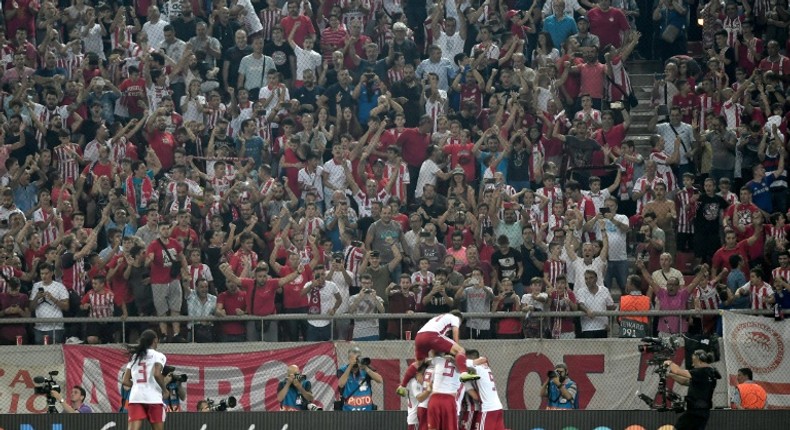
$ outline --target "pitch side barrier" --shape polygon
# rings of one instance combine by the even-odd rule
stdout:
[[[402,430],[406,428],[406,413],[385,411],[367,412],[336,412],[324,411],[243,413],[231,411],[210,413],[168,413],[165,428],[183,430],[282,430],[287,424],[287,430],[347,430],[351,429]],[[661,413],[649,411],[505,411],[505,423],[508,428],[515,430],[541,429],[546,430],[642,430],[671,429],[677,416],[673,413]],[[0,415],[0,426],[5,430],[124,430],[128,428],[127,415],[117,414]],[[740,428],[771,429],[784,428],[790,417],[790,411],[751,411],[713,410],[707,428],[714,429],[736,429]]]

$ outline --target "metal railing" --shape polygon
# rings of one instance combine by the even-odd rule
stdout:
[[[0,318],[0,329],[4,325],[37,324],[64,324],[113,323],[121,324],[122,339],[126,339],[127,324],[171,322],[192,323],[208,323],[217,324],[226,322],[271,321],[329,320],[334,331],[334,322],[340,320],[399,320],[401,333],[405,320],[427,320],[436,316],[436,314],[422,313],[385,313],[383,314],[345,314],[335,315],[289,314],[278,314],[263,316],[246,315],[242,316],[208,317],[183,316],[107,317],[99,320],[91,317],[49,318]],[[487,319],[539,318],[541,333],[547,318],[558,317],[565,318],[598,317],[604,316],[609,318],[609,328],[620,317],[634,317],[691,316],[696,317],[721,315],[725,310],[670,310],[624,311],[615,310],[595,312],[590,314],[580,311],[549,311],[527,314],[523,312],[463,313],[464,318]],[[731,309],[726,311],[750,315],[774,315],[772,310]],[[784,316],[790,316],[790,310],[783,310]]]

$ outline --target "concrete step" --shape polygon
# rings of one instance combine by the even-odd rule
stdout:
[[[651,73],[650,74],[644,73],[629,73],[629,77],[631,82],[632,87],[645,87],[649,86],[652,87],[655,78],[655,74]]]
[[[650,74],[659,72],[664,68],[660,61],[654,60],[632,60],[628,61],[626,67],[629,73],[646,74]]]

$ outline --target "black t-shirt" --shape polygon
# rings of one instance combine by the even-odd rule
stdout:
[[[313,112],[317,112],[317,101],[320,96],[324,93],[323,87],[319,86],[314,86],[311,90],[303,86],[294,91],[291,95],[295,99],[299,101],[300,105],[310,105],[314,108]]]
[[[222,60],[229,62],[228,75],[228,84],[232,87],[237,87],[239,67],[241,59],[252,53],[252,49],[249,45],[243,49],[239,49],[236,45],[223,52]]]
[[[516,283],[520,280],[516,277],[518,270],[518,263],[522,263],[523,259],[522,253],[511,247],[506,254],[497,249],[492,255],[492,264],[497,272],[498,279],[502,279],[505,277],[509,277]]]
[[[342,93],[342,98],[340,102],[340,106],[343,110],[347,107],[353,108],[355,102],[351,94],[353,90],[353,86],[349,86],[348,88],[343,88],[339,83],[335,83],[327,88],[324,95],[328,100],[327,106],[330,116],[337,116],[337,108],[336,97],[338,93]]]
[[[686,399],[688,409],[697,409],[708,410],[712,408],[712,398],[717,384],[717,380],[722,378],[716,368],[708,367],[694,368],[690,369],[691,379]]]
[[[38,151],[35,135],[27,130],[25,130],[25,146],[10,152],[9,156],[13,157],[19,161],[20,165],[24,163],[28,155],[34,156]],[[20,140],[20,136],[15,136],[10,133],[6,133],[5,140],[5,145],[10,145],[18,143]]]
[[[275,44],[272,40],[265,44],[263,51],[264,55],[268,55],[273,59],[278,72],[282,74],[283,79],[287,80],[292,78],[290,63],[290,59],[295,56],[294,52],[290,45],[285,41],[280,45]]]
[[[174,32],[177,38],[186,42],[187,42],[192,38],[196,36],[196,27],[198,19],[194,18],[188,21],[186,21],[183,17],[179,17],[170,22],[174,29]]]
[[[521,280],[523,285],[528,285],[533,277],[542,277],[543,273],[542,266],[539,267],[534,265],[532,260],[530,257],[530,249],[529,249],[522,245],[520,251],[522,258],[523,268],[524,268]],[[537,246],[533,248],[535,255],[535,259],[540,262],[545,262],[547,258],[547,254]]]
[[[718,235],[720,223],[720,215],[722,211],[726,209],[729,205],[726,200],[717,194],[711,197],[704,193],[699,196],[698,203],[699,203],[694,221],[695,231],[699,234],[709,233]]]
[[[511,151],[510,155],[508,158],[508,181],[526,181],[530,180],[528,167],[530,152],[525,149],[523,150],[517,150]]]
[[[407,101],[401,104],[403,108],[406,122],[406,127],[418,127],[420,115],[421,110],[420,105],[420,96],[423,88],[421,84],[417,83],[412,88],[404,81],[399,81],[392,85],[391,92],[393,98],[405,97]]]

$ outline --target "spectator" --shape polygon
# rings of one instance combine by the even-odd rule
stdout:
[[[368,274],[364,274],[360,276],[360,293],[353,295],[349,298],[349,314],[365,314],[385,313],[384,300],[378,296],[375,289],[373,289],[373,278]],[[356,341],[370,341],[379,340],[379,321],[376,319],[366,319],[360,320],[356,320],[354,325],[352,339]]]
[[[566,0],[553,0],[551,4],[553,14],[545,18],[543,23],[544,29],[551,37],[552,42],[557,46],[562,46],[567,38],[577,33],[578,31],[576,23],[567,13],[566,4]],[[575,2],[571,0],[571,3]]]
[[[733,409],[764,409],[766,405],[767,395],[765,389],[753,381],[753,371],[749,368],[742,368],[738,370],[736,378],[737,384],[730,403]]]
[[[5,292],[0,293],[0,318],[8,319],[11,318],[30,318],[30,306],[28,295],[20,292],[20,283],[18,279],[11,278],[6,283],[6,288]],[[25,326],[20,324],[4,324],[0,330],[0,344],[7,345],[20,344],[28,344]]]
[[[594,316],[594,312],[600,312],[608,310],[614,310],[616,306],[608,289],[603,286],[599,286],[598,277],[597,273],[593,270],[586,270],[584,273],[584,284],[577,287],[579,288],[573,291],[576,293],[579,308],[587,314],[586,316],[581,318],[581,331],[580,338],[604,338],[608,337],[608,318],[604,316]]]
[[[182,270],[176,270],[172,268],[182,269],[187,266],[186,259],[183,254],[183,249],[178,241],[170,237],[171,231],[171,226],[163,222],[159,227],[159,237],[156,241],[149,244],[146,250],[145,264],[151,269],[151,288],[153,295],[153,300],[157,316],[176,315],[180,314],[182,304],[183,290],[177,277],[182,276]],[[180,332],[181,324],[173,321],[171,340],[178,342],[182,342],[186,340]],[[160,329],[162,333],[168,333],[168,323],[160,322]]]
[[[214,317],[217,306],[217,296],[209,293],[209,282],[205,279],[201,278],[196,281],[195,287],[187,297],[188,315],[193,318],[208,317]],[[213,323],[209,320],[199,320],[189,324],[192,334],[192,341],[199,343],[211,343],[215,341],[214,328]]]
[[[518,295],[514,294],[512,279],[505,278],[500,281],[500,287],[499,292],[493,300],[491,306],[491,312],[517,312],[521,311],[521,301]],[[520,318],[501,318],[497,320],[495,334],[495,339],[522,339],[523,336]]]
[[[573,291],[568,288],[567,281],[565,275],[559,275],[553,288],[548,289],[549,295],[545,308],[549,311],[555,312],[576,311],[579,309],[577,300]],[[574,318],[570,317],[554,317],[551,321],[551,337],[555,339],[573,339],[576,337],[575,330]]]
[[[35,318],[64,318],[64,311],[69,311],[69,294],[64,285],[54,280],[55,267],[50,263],[46,262],[39,265],[38,274],[40,281],[35,283],[32,290],[33,294],[30,300],[30,307],[35,313]],[[64,343],[64,323],[37,323],[34,328],[35,344],[45,344],[45,335],[51,343]]]
[[[454,297],[455,301],[464,305],[466,312],[481,313],[490,312],[495,295],[493,289],[483,283],[483,275],[481,269],[473,269],[471,275],[464,283],[463,288],[459,288]],[[487,339],[491,338],[491,319],[468,319],[465,326],[469,329],[469,339]]]
[[[334,316],[339,308],[341,307],[343,298],[337,285],[331,281],[327,281],[325,277],[326,273],[322,265],[317,265],[313,271],[313,280],[306,283],[301,293],[303,295],[309,295],[308,299],[309,301],[308,314],[317,315],[325,315]],[[306,341],[328,341],[332,339],[332,320],[308,320]]]
[[[417,312],[417,303],[418,299],[412,289],[419,290],[423,287],[417,286],[414,287],[410,278],[407,274],[400,275],[398,284],[390,283],[386,289],[387,297],[387,313],[396,313],[407,314]],[[411,332],[413,327],[412,320],[388,320],[387,325],[387,339],[408,339],[405,332]]]

